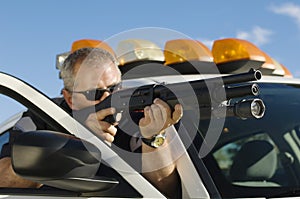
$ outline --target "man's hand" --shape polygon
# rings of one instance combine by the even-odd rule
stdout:
[[[105,121],[102,121],[105,117],[111,115],[115,113],[115,109],[113,108],[108,108],[99,111],[95,113],[92,113],[90,114],[85,122],[85,125],[97,135],[104,140],[110,142],[108,143],[112,143],[114,140],[114,136],[116,135],[117,129],[115,126],[118,124],[113,124],[113,125]]]
[[[146,138],[150,138],[154,135],[162,132],[168,127],[172,125],[177,123],[181,118],[183,114],[183,110],[181,105],[180,104],[176,104],[174,108],[174,112],[172,114],[170,108],[168,104],[162,100],[160,99],[155,99],[153,104],[144,108],[144,116],[141,120],[140,118],[139,124],[142,136]]]

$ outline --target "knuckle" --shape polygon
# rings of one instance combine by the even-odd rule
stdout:
[[[114,137],[109,134],[110,133],[105,133],[104,135],[104,139],[109,142],[113,142],[114,141]]]
[[[152,108],[154,110],[159,108],[159,106],[155,104],[152,104],[151,106],[151,110]]]
[[[110,125],[112,126],[108,127],[108,130],[112,136],[115,136],[117,131],[117,130],[114,126]]]

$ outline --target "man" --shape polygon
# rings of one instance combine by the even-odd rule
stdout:
[[[112,93],[113,88],[121,82],[121,73],[118,68],[116,60],[111,54],[104,50],[97,48],[82,48],[69,55],[65,61],[61,70],[61,76],[64,82],[64,88],[62,92],[65,100],[59,104],[71,114],[71,110],[79,110],[99,103]],[[155,186],[167,196],[172,196],[176,191],[179,181],[175,162],[172,158],[172,151],[169,145],[168,135],[165,130],[179,121],[182,116],[182,106],[178,104],[174,107],[174,112],[172,113],[170,108],[167,103],[159,99],[155,99],[152,105],[144,108],[144,115],[138,122],[140,138],[142,136],[141,149],[142,155],[141,159],[143,175]],[[117,123],[111,124],[103,120],[106,117],[115,113],[114,107],[110,107],[90,114],[84,123],[89,128],[99,137],[109,143],[122,143],[124,140],[114,138],[123,137],[117,127]],[[10,157],[5,157],[0,160],[0,173],[5,176],[0,181],[0,187],[39,187],[42,185],[22,179],[15,174],[11,166]],[[155,137],[159,136],[167,138],[163,145],[157,148],[150,146],[149,142]],[[29,119],[23,117],[16,125],[16,129],[24,130],[24,121]],[[129,150],[133,151],[138,147],[131,143],[122,144]],[[160,166],[154,165],[154,162],[161,162]],[[128,132],[132,136],[134,132]],[[34,126],[37,122],[32,122]],[[155,154],[149,156],[148,153]]]

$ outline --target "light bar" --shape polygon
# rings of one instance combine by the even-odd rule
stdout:
[[[66,52],[64,53],[63,53],[56,55],[56,69],[61,70],[61,68],[65,59],[69,56],[70,52]]]
[[[59,70],[61,70],[62,65],[65,59],[73,52],[81,48],[85,48],[89,47],[94,48],[101,48],[107,51],[113,55],[114,57],[115,55],[115,53],[111,47],[106,43],[100,40],[84,39],[80,40],[78,40],[73,42],[72,45],[71,50],[70,52],[66,52],[56,55],[56,68]],[[59,77],[60,79],[60,74]]]
[[[148,60],[149,61],[164,62],[164,56],[162,51],[160,47],[156,44],[150,41],[141,39],[130,39],[126,40],[120,41],[117,47],[116,52],[117,57],[120,65],[122,66],[128,63],[129,63]]]
[[[212,49],[212,53],[214,58],[215,63],[218,64],[230,62],[238,60],[254,60],[258,61],[265,62],[265,58],[264,54],[261,50],[251,43],[245,40],[238,39],[234,38],[229,38],[225,39],[222,39],[214,41]]]
[[[273,70],[276,68],[270,69],[274,66],[267,64],[264,67],[263,65],[267,60],[271,61],[266,54],[253,44],[245,40],[234,38],[225,38],[227,39],[222,39],[214,41],[212,48],[212,52],[214,60],[218,67],[221,73],[238,73],[242,72],[247,71],[251,68],[256,69],[260,69],[263,67],[266,71]]]
[[[276,60],[273,57],[272,60],[274,64],[274,66],[277,68],[273,71],[272,75],[275,75],[287,77],[293,77],[291,73],[286,67],[281,64]]]
[[[262,52],[264,55],[266,61],[262,65],[259,69],[263,74],[268,75],[272,74],[273,72],[276,68],[275,64],[272,58],[264,52],[262,50]]]
[[[284,77],[287,77],[292,78],[293,77],[292,73],[288,70],[288,68],[281,64],[279,65],[282,67],[285,72]]]
[[[81,39],[83,40],[78,40],[73,42],[71,49],[71,52],[73,52],[81,48],[88,48],[86,47],[95,48],[101,48],[107,51],[113,55],[115,56],[115,52],[114,51],[108,44],[103,41],[99,40],[87,39]]]
[[[198,61],[213,62],[213,57],[211,52],[207,46],[200,42],[196,40],[186,39],[177,39],[175,40],[171,40],[166,42],[164,50],[165,61],[165,65],[169,65],[179,63],[190,61]]]

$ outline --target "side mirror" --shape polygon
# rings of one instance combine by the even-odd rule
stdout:
[[[94,145],[88,142],[67,134],[50,131],[33,131],[21,133],[17,137],[12,147],[12,163],[14,171],[19,175],[26,179],[62,189],[78,192],[87,192],[104,191],[119,183],[116,180],[95,176],[99,168],[101,161],[101,151]]]

